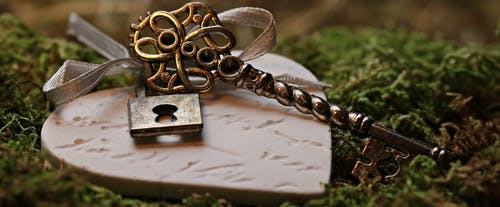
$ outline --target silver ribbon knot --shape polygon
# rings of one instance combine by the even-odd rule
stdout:
[[[73,12],[69,17],[69,25],[68,34],[75,36],[79,41],[95,50],[100,54],[110,60],[102,64],[94,64],[71,60],[66,60],[58,70],[43,86],[43,91],[49,100],[58,105],[66,103],[86,94],[96,87],[103,77],[114,74],[125,73],[139,73],[144,70],[141,61],[135,58],[131,58],[127,49],[107,35],[97,29]],[[257,58],[265,54],[273,48],[276,42],[276,23],[271,13],[265,9],[252,7],[242,7],[228,10],[217,15],[222,23],[230,23],[253,27],[263,30],[261,33],[239,56],[240,60],[247,61]],[[311,81],[300,78],[287,73],[277,76],[276,79],[281,79],[302,87],[317,88],[329,87],[329,84]]]

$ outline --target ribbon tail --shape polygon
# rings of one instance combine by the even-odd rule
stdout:
[[[86,94],[96,87],[103,77],[107,75],[128,72],[139,72],[138,68],[142,68],[142,64],[138,59],[129,58],[129,54],[127,49],[107,35],[100,31],[75,13],[72,13],[69,17],[69,28],[67,33],[74,36],[82,43],[92,48],[111,61],[101,64],[95,64],[71,60],[67,60],[43,86],[43,91],[49,100],[55,104],[60,105],[66,103]]]
[[[125,58],[129,57],[129,53],[127,48],[120,44],[110,37],[99,30],[83,19],[75,13],[71,13],[69,17],[69,22],[68,26],[69,28],[67,32],[69,35],[76,36],[77,40],[90,47],[109,60],[121,58]]]
[[[67,60],[49,80],[43,85],[43,91],[49,100],[55,104],[60,105],[66,103],[86,94],[96,87],[102,78],[110,71],[110,73],[119,73],[125,71],[138,71],[137,68],[141,68],[143,65],[139,60],[130,58],[125,58],[119,59],[112,60],[100,65],[77,61]]]

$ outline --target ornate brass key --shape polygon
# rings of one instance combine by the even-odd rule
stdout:
[[[337,105],[329,103],[320,97],[308,93],[298,88],[281,81],[275,80],[271,74],[254,68],[237,57],[231,55],[230,51],[235,43],[235,39],[230,31],[222,26],[215,12],[205,4],[199,3],[189,3],[179,9],[171,12],[159,11],[148,13],[146,17],[139,17],[139,24],[131,24],[131,46],[136,56],[144,62],[147,87],[156,94],[201,93],[208,91],[212,88],[215,80],[220,80],[251,91],[259,95],[275,99],[284,106],[293,106],[301,112],[314,115],[319,120],[331,123],[340,128],[347,129],[358,134],[368,134],[372,139],[365,148],[364,153],[371,161],[370,163],[359,162],[353,173],[363,178],[363,173],[374,169],[375,164],[390,152],[389,148],[396,149],[404,154],[397,157],[399,165],[402,160],[416,154],[423,154],[428,155],[438,160],[445,160],[448,154],[446,150],[428,145],[402,135],[375,123],[372,119],[362,113],[350,112]],[[200,84],[195,84],[190,80],[194,77],[202,77],[205,81]],[[373,153],[382,150],[381,154]]]

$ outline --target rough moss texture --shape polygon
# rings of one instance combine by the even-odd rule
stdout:
[[[364,139],[336,129],[332,129],[332,137],[336,143],[333,149],[334,165],[332,182],[325,187],[326,191],[324,198],[308,201],[305,206],[490,206],[499,201],[500,146],[499,139],[500,45],[471,45],[459,46],[441,41],[431,40],[422,35],[409,34],[401,30],[367,30],[354,32],[335,27],[306,37],[291,37],[280,40],[276,51],[298,61],[308,67],[322,80],[332,84],[332,88],[326,89],[327,96],[330,101],[369,115],[404,134],[449,148],[459,160],[447,166],[439,166],[427,157],[419,156],[405,168],[401,177],[386,185],[375,182],[359,184],[349,173],[355,160],[359,159],[359,152]],[[8,15],[0,15],[0,81],[0,206],[30,206],[34,205],[73,206],[232,206],[227,200],[215,198],[209,195],[196,195],[177,201],[162,201],[139,198],[126,198],[89,183],[77,173],[67,169],[52,168],[47,165],[40,149],[40,131],[43,122],[53,108],[40,90],[43,84],[66,58],[94,62],[103,62],[102,58],[89,49],[68,41],[48,39],[28,29],[17,19]],[[126,85],[132,81],[130,77],[119,76],[106,79],[100,88]],[[282,206],[297,206],[290,202]]]
[[[345,185],[345,183],[356,183],[349,174],[355,160],[359,158],[363,139],[338,130],[332,130],[332,138],[338,141],[333,150],[334,160],[332,187],[328,188],[329,197],[308,203],[314,206],[332,205],[337,206],[433,206],[456,205],[488,206],[498,202],[499,183],[499,162],[500,154],[499,144],[500,122],[499,111],[500,95],[500,45],[475,45],[457,46],[443,41],[431,40],[420,34],[410,34],[398,29],[352,31],[337,28],[323,31],[304,38],[292,37],[282,40],[276,51],[296,60],[312,70],[320,79],[332,84],[332,88],[326,90],[329,101],[340,104],[352,110],[368,114],[388,126],[406,135],[445,147],[452,150],[454,157],[461,159],[450,166],[436,166],[435,162],[425,157],[418,157],[404,171],[402,177],[387,185],[375,184]]]
[[[351,110],[366,113],[382,123],[406,135],[448,148],[452,151],[455,157],[466,159],[476,151],[499,140],[500,66],[500,45],[475,45],[457,46],[443,41],[431,40],[420,34],[409,34],[401,30],[391,29],[380,31],[367,30],[355,32],[337,28],[320,32],[305,38],[290,37],[284,40],[278,46],[277,51],[296,60],[312,70],[322,80],[332,84],[332,88],[325,90],[330,101],[344,106]],[[334,175],[341,178],[349,174],[349,170],[353,165],[353,160],[358,159],[360,148],[363,142],[359,137],[336,131],[331,135],[340,142],[334,149],[334,154],[337,158]]]

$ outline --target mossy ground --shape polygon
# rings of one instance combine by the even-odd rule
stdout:
[[[376,182],[359,184],[349,173],[354,162],[359,157],[363,139],[340,130],[332,129],[332,137],[336,143],[333,149],[334,165],[332,182],[325,186],[327,192],[323,198],[309,201],[304,206],[492,206],[500,201],[500,116],[500,45],[456,45],[395,29],[352,31],[334,27],[306,37],[292,37],[281,39],[275,51],[293,59],[308,67],[322,80],[333,85],[325,91],[329,101],[345,106],[352,110],[365,113],[404,134],[449,148],[459,160],[447,166],[438,166],[433,160],[420,155],[404,169],[402,176],[390,183],[383,185]],[[42,85],[66,59],[80,60],[99,63],[105,61],[92,50],[71,42],[49,39],[26,28],[19,20],[9,15],[0,15],[0,22],[0,101],[0,206],[218,206],[230,206],[230,198],[218,199],[208,195],[194,195],[180,201],[162,201],[139,198],[127,198],[86,182],[85,178],[70,169],[57,169],[48,166],[40,149],[40,132],[42,124],[53,108],[41,91]],[[132,78],[120,76],[106,79],[99,87],[104,88],[126,85],[132,83]],[[282,206],[297,206],[290,202]]]

